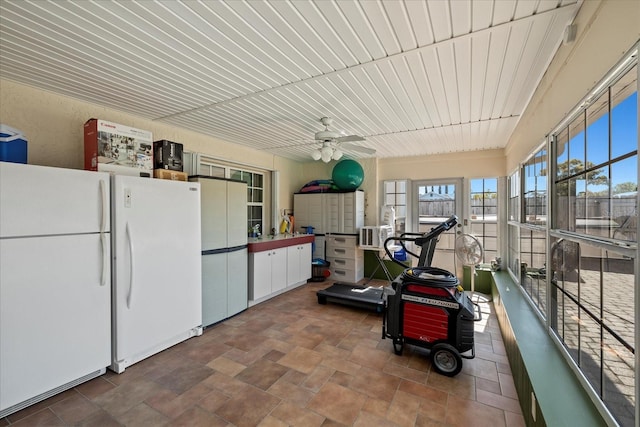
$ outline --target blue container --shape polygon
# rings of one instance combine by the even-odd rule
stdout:
[[[394,259],[398,260],[399,261],[405,261],[407,260],[407,256],[406,252],[404,248],[402,248],[399,250],[394,252]]]
[[[0,161],[27,164],[27,142],[21,132],[3,124],[0,124]]]

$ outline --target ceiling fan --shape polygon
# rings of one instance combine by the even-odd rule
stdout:
[[[361,152],[365,154],[374,154],[376,150],[352,144],[350,142],[365,141],[364,137],[356,135],[348,135],[328,129],[334,119],[327,117],[323,117],[319,120],[326,128],[322,131],[315,132],[315,140],[322,143],[322,147],[312,152],[311,157],[315,160],[321,160],[326,163],[332,160],[338,160],[344,155],[340,148],[341,147],[349,150]]]

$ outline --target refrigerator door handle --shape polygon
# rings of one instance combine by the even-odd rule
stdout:
[[[102,208],[101,210],[100,229],[100,233],[104,233],[106,229],[106,219],[108,214],[107,211],[109,205],[107,197],[106,185],[104,180],[100,180],[101,204]]]
[[[107,202],[107,194],[104,180],[100,180],[99,183],[101,198],[102,210],[101,208],[100,231],[100,236],[102,252],[102,268],[101,281],[100,286],[105,286],[107,281],[107,272],[109,267],[108,263],[107,242],[105,234],[108,203]]]
[[[130,257],[129,283],[129,291],[126,300],[128,310],[131,308],[131,303],[133,290],[134,264],[134,252],[132,239],[129,224],[128,222],[126,225],[126,234],[128,242]]]
[[[101,232],[100,236],[102,251],[102,268],[101,281],[100,286],[105,286],[107,282],[107,273],[109,268],[109,264],[107,245],[107,239],[105,233]]]

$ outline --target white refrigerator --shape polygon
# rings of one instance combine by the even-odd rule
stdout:
[[[112,179],[113,327],[113,349],[111,369],[118,373],[123,372],[127,367],[186,339],[202,334],[202,302],[200,249],[201,245],[200,202],[200,187],[198,183],[114,175]]]
[[[104,373],[111,359],[110,213],[109,208],[109,175],[105,173],[0,162],[0,418]]]
[[[248,260],[247,237],[248,233],[247,204],[247,184],[241,181],[201,176],[191,176],[190,181],[199,183],[201,187],[202,221],[202,307],[203,325],[208,326],[237,314],[248,307]]]

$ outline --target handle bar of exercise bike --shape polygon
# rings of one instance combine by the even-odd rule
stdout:
[[[389,242],[400,242],[400,244],[405,251],[416,258],[420,258],[420,256],[407,249],[404,242],[414,242],[421,247],[437,238],[439,235],[455,226],[458,222],[458,217],[455,215],[451,215],[448,219],[433,228],[427,233],[403,233],[399,236],[392,236],[386,239],[384,243],[384,248],[386,253],[392,261],[406,268],[406,265],[395,259],[388,246]]]

